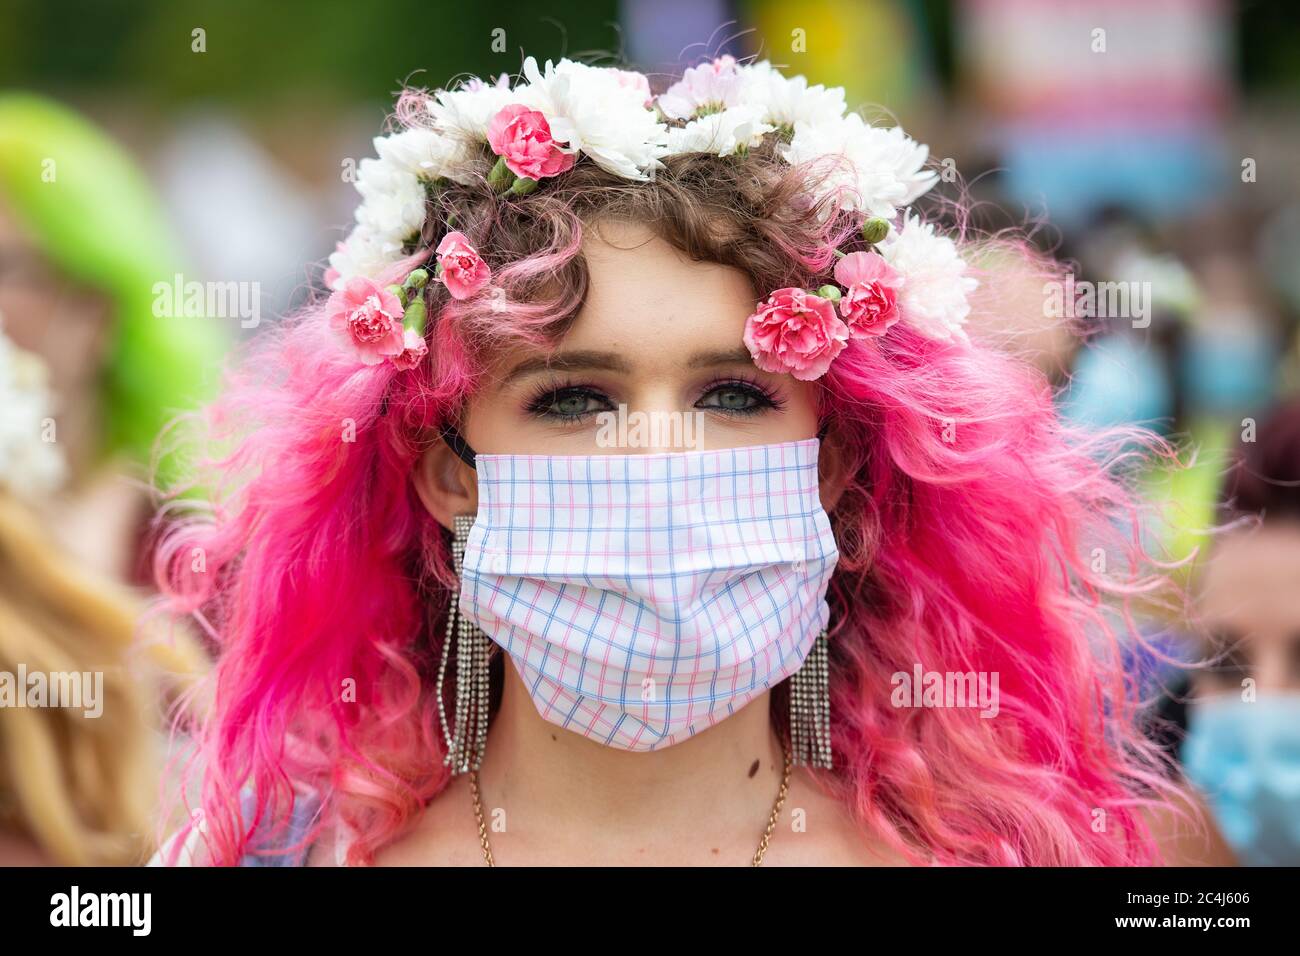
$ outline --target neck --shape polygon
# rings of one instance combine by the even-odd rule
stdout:
[[[725,856],[723,863],[744,862],[729,857],[751,855],[766,824],[782,778],[783,753],[769,717],[770,693],[765,692],[716,725],[677,744],[650,752],[631,752],[611,747],[550,723],[539,715],[510,659],[506,659],[502,705],[492,721],[480,775],[485,818],[501,807],[509,822],[502,834],[492,833],[494,844],[510,843],[549,854],[551,863],[568,848],[589,862],[612,859],[646,862],[685,862],[693,856]]]

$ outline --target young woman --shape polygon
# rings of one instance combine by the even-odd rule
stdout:
[[[976,279],[959,246],[910,207],[935,181],[924,146],[845,111],[844,93],[726,57],[691,69],[656,97],[640,73],[527,59],[521,77],[401,97],[396,128],[360,166],[358,223],[325,273],[331,296],[262,340],[208,415],[219,448],[202,485],[221,490],[208,513],[175,530],[160,555],[160,579],[175,610],[194,614],[223,649],[196,773],[203,783],[192,832],[166,845],[158,861],[228,864],[1133,864],[1160,858],[1152,823],[1180,815],[1158,750],[1142,736],[1120,661],[1127,598],[1159,586],[1141,554],[1139,510],[1112,466],[1122,438],[1075,433],[1060,421],[1040,373],[965,333],[972,307],[997,307],[998,275]]]

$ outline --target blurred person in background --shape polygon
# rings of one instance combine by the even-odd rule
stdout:
[[[83,562],[118,579],[141,581],[141,540],[149,515],[145,480],[155,453],[156,442],[169,421],[209,393],[226,346],[226,330],[207,318],[155,315],[155,284],[170,284],[178,271],[175,245],[145,177],[122,148],[79,115],[51,100],[28,93],[0,93],[0,308],[7,317],[7,331],[16,344],[41,356],[50,369],[52,390],[59,396],[58,441],[65,450],[71,473],[66,491],[46,506],[43,519],[62,544]],[[156,461],[160,478],[175,479],[179,456],[168,454]]]
[[[1264,415],[1224,488],[1223,501],[1227,515],[1245,518],[1213,545],[1201,586],[1202,612],[1216,666],[1195,672],[1182,758],[1188,777],[1210,796],[1219,825],[1245,865],[1300,865],[1300,399],[1293,398]]]
[[[43,865],[127,865],[143,861],[151,850],[163,741],[150,718],[159,702],[181,686],[161,679],[167,674],[188,679],[202,673],[203,658],[190,641],[153,642],[142,657],[132,653],[141,605],[120,586],[84,570],[52,542],[29,505],[55,489],[67,472],[59,444],[53,440],[45,370],[39,359],[14,347],[0,326],[0,593],[0,866]],[[84,689],[84,696],[61,702],[52,698],[54,686],[69,687],[68,680]]]
[[[1251,255],[1256,227],[1246,215],[1226,208],[1175,224],[1151,221],[1132,208],[1116,206],[1106,210],[1069,242],[1080,264],[1079,285],[1124,284],[1145,302],[1146,314],[1082,316],[1080,347],[1071,354],[1061,397],[1063,411],[1070,418],[1099,428],[1137,424],[1156,430],[1182,448],[1177,468],[1157,461],[1144,480],[1150,495],[1167,506],[1155,540],[1171,560],[1185,560],[1209,545],[1221,480],[1244,415],[1270,402],[1281,386],[1279,359],[1294,340],[1294,327]]]

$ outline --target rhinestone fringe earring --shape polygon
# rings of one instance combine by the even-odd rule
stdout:
[[[447,751],[443,765],[450,765],[453,775],[479,769],[487,736],[489,712],[489,658],[492,642],[484,632],[461,614],[458,607],[459,587],[448,607],[446,628],[436,687],[439,714]],[[452,557],[457,578],[461,578],[464,553],[470,529],[475,521],[473,515],[457,515],[454,519]],[[456,651],[456,687],[453,723],[449,725],[444,698],[444,684],[454,636]]]
[[[794,764],[827,769],[832,768],[832,757],[830,729],[829,656],[827,632],[822,630],[801,667],[789,679],[790,727],[792,758]]]

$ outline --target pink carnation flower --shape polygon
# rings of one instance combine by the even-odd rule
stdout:
[[[326,312],[331,329],[354,351],[358,360],[366,365],[375,365],[403,350],[403,308],[398,298],[366,277],[354,277],[331,295],[326,304]]]
[[[488,140],[493,152],[504,159],[507,167],[518,176],[538,180],[565,172],[574,165],[577,156],[562,151],[552,138],[551,129],[544,115],[521,104],[511,104],[504,107],[493,116],[488,126]]]
[[[848,324],[851,337],[857,339],[881,335],[899,320],[898,291],[902,284],[902,276],[877,253],[856,252],[839,259],[834,270],[835,280],[846,289],[839,302],[841,313]]]
[[[450,232],[441,241],[436,250],[437,261],[441,267],[439,277],[454,299],[468,299],[477,293],[491,281],[491,270],[461,232]]]
[[[392,357],[393,364],[400,370],[408,370],[416,367],[422,362],[428,351],[427,346],[422,336],[413,329],[405,329],[403,343],[404,347],[402,352]]]
[[[759,369],[775,373],[788,373],[801,380],[809,381],[824,375],[832,360],[844,349],[849,337],[849,327],[836,315],[832,301],[797,288],[785,288],[773,292],[746,321],[743,340]]]

